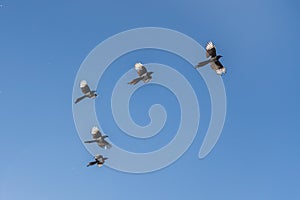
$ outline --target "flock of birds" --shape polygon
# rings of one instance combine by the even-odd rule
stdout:
[[[206,44],[206,57],[210,59],[201,62],[194,67],[197,68],[210,64],[211,68],[219,75],[222,75],[226,73],[226,69],[219,60],[223,56],[217,55],[215,46],[211,41]],[[139,81],[143,81],[144,83],[148,83],[152,78],[153,72],[148,72],[145,66],[141,63],[136,63],[134,67],[137,72],[138,76],[127,84],[136,85]],[[91,134],[93,139],[85,142],[86,143],[97,143],[100,148],[106,149],[111,149],[111,144],[104,139],[109,136],[104,135],[100,132],[99,128],[95,126],[91,130]],[[80,83],[80,89],[84,95],[80,97],[75,100],[75,104],[86,98],[90,98],[93,99],[97,97],[96,90],[91,90],[86,81],[82,80]],[[101,155],[94,155],[94,161],[88,162],[87,167],[97,164],[98,167],[101,167],[108,158],[104,157]]]

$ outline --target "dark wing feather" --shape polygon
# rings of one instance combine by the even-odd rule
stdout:
[[[221,63],[220,61],[215,61],[215,63],[218,67],[218,69],[224,68],[224,67]]]
[[[220,61],[216,61],[211,63],[211,67],[213,70],[217,70],[223,68],[223,66]]]
[[[215,57],[216,55],[216,49],[213,43],[211,42],[209,42],[206,46],[206,57],[210,57],[208,56]]]

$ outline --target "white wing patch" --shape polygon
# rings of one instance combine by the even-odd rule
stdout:
[[[210,50],[216,47],[214,45],[211,41],[209,42],[208,42],[206,46],[206,50]]]
[[[227,73],[226,72],[226,68],[224,67],[225,68],[217,69],[216,72],[219,76],[220,75]]]
[[[83,80],[80,82],[80,88],[82,88],[86,86],[87,86],[87,81]]]
[[[142,65],[143,67],[142,63],[136,63],[135,66],[135,70],[137,70],[137,71],[142,69]]]
[[[95,127],[92,128],[91,133],[93,135],[94,135],[98,134],[100,130],[99,129],[99,128],[95,126]]]

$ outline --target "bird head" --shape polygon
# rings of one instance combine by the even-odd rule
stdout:
[[[218,59],[222,58],[223,56],[222,55],[218,55],[217,58]]]

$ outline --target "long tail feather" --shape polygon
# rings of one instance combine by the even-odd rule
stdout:
[[[86,98],[85,94],[84,96],[80,97],[75,100],[75,104],[76,104],[85,98]]]
[[[195,68],[198,68],[206,65],[210,63],[210,60],[206,60],[208,61],[204,61],[197,64],[199,65],[195,66]]]
[[[95,140],[92,140],[88,141],[84,141],[84,143],[93,143],[98,141]]]
[[[141,79],[142,81],[142,78],[137,78],[128,83],[129,84],[133,85],[137,84]]]

